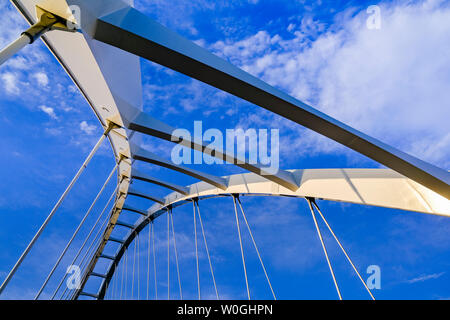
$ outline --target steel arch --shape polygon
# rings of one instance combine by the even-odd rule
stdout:
[[[164,204],[154,204],[147,212],[147,216],[140,219],[133,227],[119,249],[108,271],[98,294],[99,299],[103,299],[110,282],[126,248],[131,244],[134,239],[149,223],[168,211],[168,208],[175,208],[190,202],[194,199],[207,199],[235,194],[246,195],[265,195],[281,197],[313,198],[397,209],[450,217],[450,201],[411,180],[400,175],[392,170],[384,169],[311,169],[309,170],[292,170],[293,175],[298,178],[300,187],[297,191],[293,192],[274,183],[263,179],[255,174],[242,174],[226,177],[229,187],[225,190],[217,188],[212,188],[209,184],[202,182],[189,186],[189,194],[185,195],[175,192],[167,196]]]
[[[188,201],[194,197],[210,197],[236,193],[251,193],[246,189],[249,183],[233,185],[234,176],[223,179],[173,165],[155,155],[143,152],[129,143],[130,129],[168,140],[171,128],[142,113],[142,93],[139,62],[137,55],[178,71],[249,101],[322,134],[395,170],[412,179],[407,179],[389,170],[377,177],[362,177],[366,182],[372,179],[372,185],[358,187],[358,178],[345,177],[354,173],[344,170],[340,172],[327,172],[326,179],[335,186],[338,180],[346,185],[347,195],[336,196],[330,187],[326,193],[301,188],[312,181],[302,180],[313,171],[302,170],[283,171],[277,176],[268,176],[264,179],[254,174],[239,175],[255,181],[264,191],[255,194],[265,194],[302,197],[307,196],[339,201],[377,205],[435,214],[449,215],[441,206],[448,208],[450,173],[410,156],[364,134],[324,114],[253,77],[160,25],[120,0],[46,0],[50,7],[52,3],[81,6],[83,12],[81,32],[71,34],[55,31],[50,32],[43,37],[45,43],[83,94],[102,125],[106,127],[112,122],[123,128],[113,130],[109,138],[116,161],[120,164],[118,181],[120,191],[115,209],[96,254],[83,278],[87,279],[115,227],[128,195],[131,180],[138,179],[161,185],[180,192],[168,196],[164,205],[156,204],[147,214],[154,212],[145,221],[163,212],[165,207]],[[133,158],[173,169],[208,182],[195,184],[188,189],[143,175],[136,175],[132,163]],[[402,196],[396,198],[389,195],[382,201],[378,198],[382,193],[374,188],[383,179],[389,180],[392,185],[402,180],[400,189],[392,187],[392,191],[403,190]],[[40,0],[11,0],[30,24],[35,22],[34,7]],[[126,71],[115,68],[118,63],[128,66]],[[258,167],[243,167],[248,170],[258,174]],[[333,174],[342,176],[332,179]],[[371,175],[366,171],[360,175]]]

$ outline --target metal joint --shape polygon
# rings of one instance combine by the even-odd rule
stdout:
[[[30,44],[31,44],[36,40],[43,34],[51,29],[56,23],[64,21],[62,19],[48,12],[44,12],[41,16],[39,21],[24,32],[21,34],[28,36],[30,40]]]

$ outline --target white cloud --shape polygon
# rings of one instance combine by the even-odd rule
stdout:
[[[58,118],[53,108],[43,105],[38,108],[45,113],[51,118],[55,120],[59,119]]]
[[[450,143],[448,126],[450,93],[450,42],[448,38],[450,31],[450,8],[441,1],[409,2],[404,1],[381,6],[382,30],[369,30],[366,26],[367,14],[364,10],[354,16],[353,9],[336,16],[334,25],[313,40],[304,35],[319,32],[324,27],[310,19],[303,20],[293,39],[286,40],[277,35],[272,35],[262,30],[250,38],[237,42],[218,42],[212,45],[212,49],[249,72],[286,91],[292,95],[311,104],[322,111],[374,137],[423,159],[446,168],[450,167]],[[329,141],[269,114],[261,113],[244,121],[244,125],[264,124],[271,127],[275,125],[292,130],[288,151],[296,146],[308,152],[333,152],[346,150]],[[292,24],[289,29],[294,30]]]
[[[2,1],[0,5],[0,10],[3,14],[0,20],[0,30],[3,30],[0,34],[0,47],[3,48],[14,40],[27,28],[25,20],[21,17],[17,10],[11,9],[11,5],[6,1]]]
[[[22,56],[18,55],[20,56],[15,56],[9,59],[5,64],[5,66],[7,66],[13,69],[21,70],[25,70],[29,68],[29,64],[27,60]]]
[[[49,83],[49,79],[46,73],[42,72],[36,72],[38,73],[34,73],[32,76],[37,82],[41,87],[46,87]]]
[[[433,279],[437,279],[441,277],[441,276],[445,274],[445,272],[441,272],[443,273],[438,273],[426,275],[421,276],[407,281],[407,283],[414,284],[412,283],[422,282]]]
[[[47,134],[51,136],[59,136],[63,133],[62,132],[60,128],[46,128],[44,129]]]
[[[19,81],[16,74],[8,72],[1,75],[1,77],[5,91],[10,94],[13,95],[18,95],[20,92],[18,84],[19,84]]]
[[[89,125],[86,121],[82,121],[80,124],[80,127],[81,131],[82,131],[88,135],[92,135],[97,129],[97,127],[93,125]]]

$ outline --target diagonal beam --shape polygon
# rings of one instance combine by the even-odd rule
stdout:
[[[336,120],[254,77],[161,25],[133,8],[126,8],[108,14],[98,19],[95,29],[92,34],[95,39],[119,48],[184,74],[251,102],[338,142],[390,168],[442,195],[450,200],[450,174],[444,170],[413,157],[356,130]]]
[[[205,173],[182,166],[176,165],[173,163],[164,159],[153,153],[143,149],[132,143],[130,143],[131,154],[133,159],[146,162],[170,169],[190,176],[203,181],[223,190],[227,190],[226,180],[220,177],[218,177]]]
[[[127,211],[137,213],[143,216],[147,216],[147,213],[139,209],[126,205],[122,208],[122,211]]]
[[[129,187],[128,191],[128,195],[134,196],[150,200],[158,203],[162,205],[165,205],[165,200],[157,197],[147,195],[139,191],[132,187]]]
[[[203,142],[199,143],[194,139],[189,139],[175,135],[175,128],[161,121],[156,119],[134,107],[122,101],[121,108],[121,113],[122,119],[126,128],[159,138],[170,142],[174,142],[191,149],[207,153],[216,158],[233,164],[248,171],[252,172],[291,190],[295,192],[299,187],[295,180],[294,176],[290,172],[279,169],[274,173],[272,167],[271,169],[255,164],[251,164],[245,159],[241,159],[229,154],[222,150],[213,149]]]
[[[155,178],[138,170],[133,167],[131,173],[131,178],[134,179],[154,184],[164,187],[184,195],[189,195],[189,189],[183,186],[181,186],[161,180],[157,178]]]
[[[124,222],[118,221],[116,223],[117,226],[121,226],[131,229],[131,230],[134,229],[134,225],[129,224]]]

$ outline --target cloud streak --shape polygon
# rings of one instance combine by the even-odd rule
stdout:
[[[438,279],[439,278],[445,274],[445,272],[440,272],[442,273],[435,273],[427,275],[423,275],[412,279],[407,281],[407,283],[412,284],[420,282],[424,282],[428,280]]]

